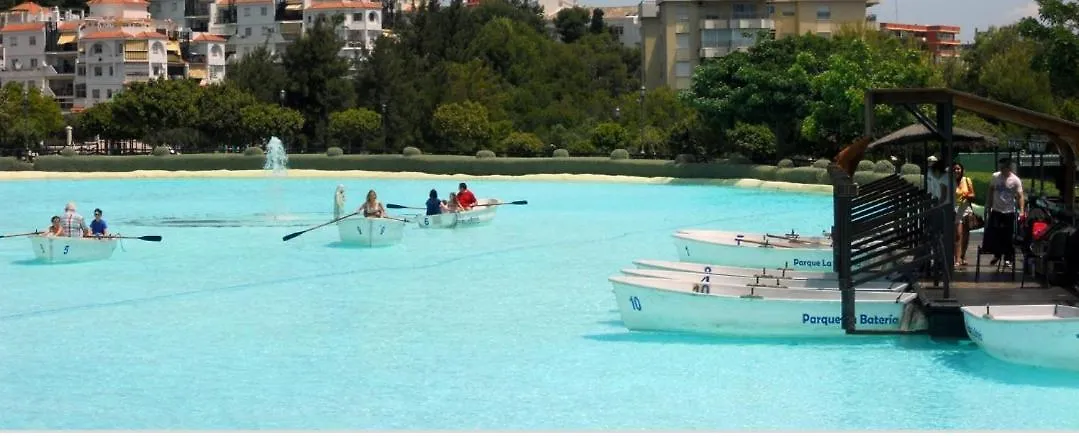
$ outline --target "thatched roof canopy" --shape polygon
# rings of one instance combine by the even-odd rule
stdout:
[[[941,140],[926,127],[918,122],[893,132],[890,134],[871,143],[867,148],[871,148],[879,146],[902,145],[932,141],[937,141]],[[995,144],[998,140],[970,130],[954,127],[953,130],[953,144]]]

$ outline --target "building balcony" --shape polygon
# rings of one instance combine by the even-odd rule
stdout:
[[[731,19],[728,26],[732,29],[774,29],[775,25],[773,20],[769,18],[749,18],[745,19]]]
[[[67,75],[74,76],[76,72],[75,64],[71,63],[63,63],[59,64],[53,65],[46,67],[46,73],[50,75],[58,76],[62,76]]]
[[[149,53],[142,51],[129,51],[131,52],[126,52],[124,58],[125,62],[140,61],[149,61]]]
[[[705,30],[722,29],[729,29],[729,24],[728,20],[724,19],[702,19],[699,24],[701,29]]]
[[[720,57],[725,56],[730,53],[730,49],[727,47],[702,47],[699,52],[699,57],[704,58],[709,58]]]

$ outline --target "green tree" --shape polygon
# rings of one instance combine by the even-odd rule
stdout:
[[[561,39],[561,41],[568,44],[576,42],[588,32],[590,23],[589,11],[583,7],[576,7],[562,9],[557,12],[553,21],[555,28]]]
[[[593,9],[590,21],[589,30],[590,33],[597,34],[606,33],[607,29],[604,20],[604,11],[599,8]]]
[[[1018,42],[992,55],[979,72],[977,79],[984,96],[1039,112],[1054,112],[1054,105],[1050,74],[1042,71],[1035,71],[1030,67],[1033,61],[1033,43]]]
[[[259,100],[266,103],[281,103],[281,92],[285,90],[289,80],[285,70],[277,57],[264,46],[259,46],[236,61],[231,61],[227,67],[226,83],[252,95]]]
[[[775,140],[773,132],[766,126],[762,125],[754,125],[738,122],[734,128],[727,131],[728,141],[732,147],[732,151],[737,152],[758,163],[770,163],[775,161],[776,157]]]
[[[491,127],[488,117],[486,108],[476,102],[467,101],[459,103],[451,103],[440,105],[433,114],[433,127],[444,145],[442,150],[455,152],[461,154],[471,154],[487,144],[491,136]]]
[[[42,94],[36,87],[32,87],[26,92],[21,82],[7,82],[0,91],[0,137],[10,138],[9,144],[11,148],[19,149],[23,148],[25,144],[30,143],[32,148],[36,149],[38,144],[51,134],[62,131],[64,127],[64,120],[58,105],[53,99]]]
[[[136,82],[114,97],[110,103],[113,122],[123,125],[123,134],[129,139],[138,139],[161,145],[165,140],[156,134],[159,130],[174,128],[196,126],[199,117],[196,102],[201,94],[197,80],[177,80],[157,79],[142,83]]]
[[[343,22],[343,16],[337,15],[328,20],[321,17],[298,39],[288,46],[281,60],[289,81],[286,96],[287,105],[298,110],[304,116],[305,122],[303,131],[308,141],[313,141],[321,150],[326,148],[327,121],[330,113],[352,106],[355,98],[354,91],[347,77],[350,69],[350,61],[340,56],[340,52],[345,42],[338,36],[336,28]]]
[[[1047,72],[1053,89],[1059,95],[1066,97],[1079,95],[1079,83],[1075,80],[1079,75],[1079,34],[1079,4],[1072,0],[1035,0],[1039,7],[1039,18],[1026,17],[1018,23],[1019,34],[1040,44],[1034,54],[1033,61],[1038,70]]]
[[[257,98],[230,82],[219,85],[212,85],[202,89],[199,99],[196,103],[197,113],[196,125],[213,145],[237,146],[249,140],[249,134],[243,127],[242,113],[245,108],[261,104]]]
[[[628,148],[630,141],[629,134],[621,125],[614,123],[601,123],[594,128],[590,139],[593,146],[599,151],[603,153],[608,153],[616,149],[624,149]]]
[[[264,146],[270,138],[275,136],[282,140],[288,148],[304,125],[303,115],[297,111],[272,104],[263,103],[244,107],[240,115],[243,130],[245,134],[245,145]]]
[[[533,157],[542,155],[544,151],[544,145],[541,139],[534,134],[525,132],[513,132],[501,141],[501,147],[508,155],[518,157]]]
[[[354,108],[330,114],[329,129],[335,139],[346,145],[345,151],[352,153],[353,144],[359,143],[362,149],[367,149],[371,139],[377,134],[381,126],[381,116],[376,112],[363,108]]]

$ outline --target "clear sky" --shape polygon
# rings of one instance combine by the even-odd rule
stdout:
[[[879,22],[897,22],[911,24],[928,24],[957,25],[961,27],[960,39],[964,41],[972,41],[975,29],[984,30],[990,26],[1010,24],[1025,16],[1037,15],[1036,3],[1032,0],[881,0],[880,4],[869,9],[868,13],[876,13]],[[637,4],[640,0],[579,0],[580,4],[590,6],[628,6]]]

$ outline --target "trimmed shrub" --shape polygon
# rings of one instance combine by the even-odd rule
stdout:
[[[344,155],[344,153],[343,149],[339,147],[329,147],[326,151],[326,155],[331,157]]]
[[[496,155],[493,151],[484,149],[485,150],[481,150],[476,153],[476,158],[483,159],[491,158],[495,158],[497,156]]]
[[[741,153],[737,152],[732,152],[727,154],[725,158],[728,164],[752,164],[753,161]]]
[[[544,150],[544,145],[541,139],[535,134],[523,132],[512,132],[501,141],[502,150],[510,156],[519,157],[531,157],[543,155]]]
[[[914,164],[907,163],[900,166],[900,174],[905,175],[921,175],[921,169],[918,165]]]
[[[566,158],[570,157],[570,155],[569,151],[565,149],[560,148],[553,151],[553,157],[558,158]]]
[[[59,152],[61,156],[70,157],[76,156],[78,154],[75,149],[69,146],[65,146]]]
[[[794,168],[794,162],[790,159],[783,159],[778,162],[777,167],[780,168]]]
[[[251,146],[244,149],[243,154],[246,156],[254,156],[263,155],[264,151],[259,147],[255,146]]]
[[[856,184],[863,185],[884,177],[888,175],[884,173],[879,173],[872,171],[857,171],[854,175],[852,179]]]
[[[598,152],[594,145],[588,140],[584,139],[580,139],[572,142],[568,145],[567,150],[573,156],[591,156],[597,154]]]
[[[12,170],[17,171],[34,171],[35,169],[34,164],[29,162],[21,161],[16,161]]]
[[[813,168],[826,169],[831,162],[827,159],[817,159],[812,165]]]
[[[916,175],[908,174],[906,175],[902,175],[901,178],[912,184],[921,188],[924,188],[924,181],[921,175]]]
[[[673,161],[677,164],[684,164],[693,163],[697,162],[697,157],[691,154],[682,153],[684,154],[678,154]]]
[[[401,153],[405,156],[417,156],[422,155],[422,151],[418,148],[409,146],[410,147],[405,147]]]
[[[857,167],[857,171],[874,171],[876,165],[870,160],[863,160],[858,163]]]
[[[895,169],[894,165],[890,162],[886,160],[879,160],[875,165],[874,172],[885,174],[891,174],[895,173]]]
[[[19,161],[13,157],[0,157],[0,171],[10,171],[15,169],[16,163]]]
[[[168,156],[171,154],[171,150],[165,146],[158,146],[153,148],[152,153],[153,156],[160,156],[158,157]]]
[[[629,159],[629,154],[627,150],[623,149],[614,149],[610,155],[610,159],[615,160],[620,160]]]
[[[776,180],[786,182],[808,184],[818,184],[822,173],[826,174],[826,170],[810,167],[799,167],[797,168],[779,169],[776,173]]]

